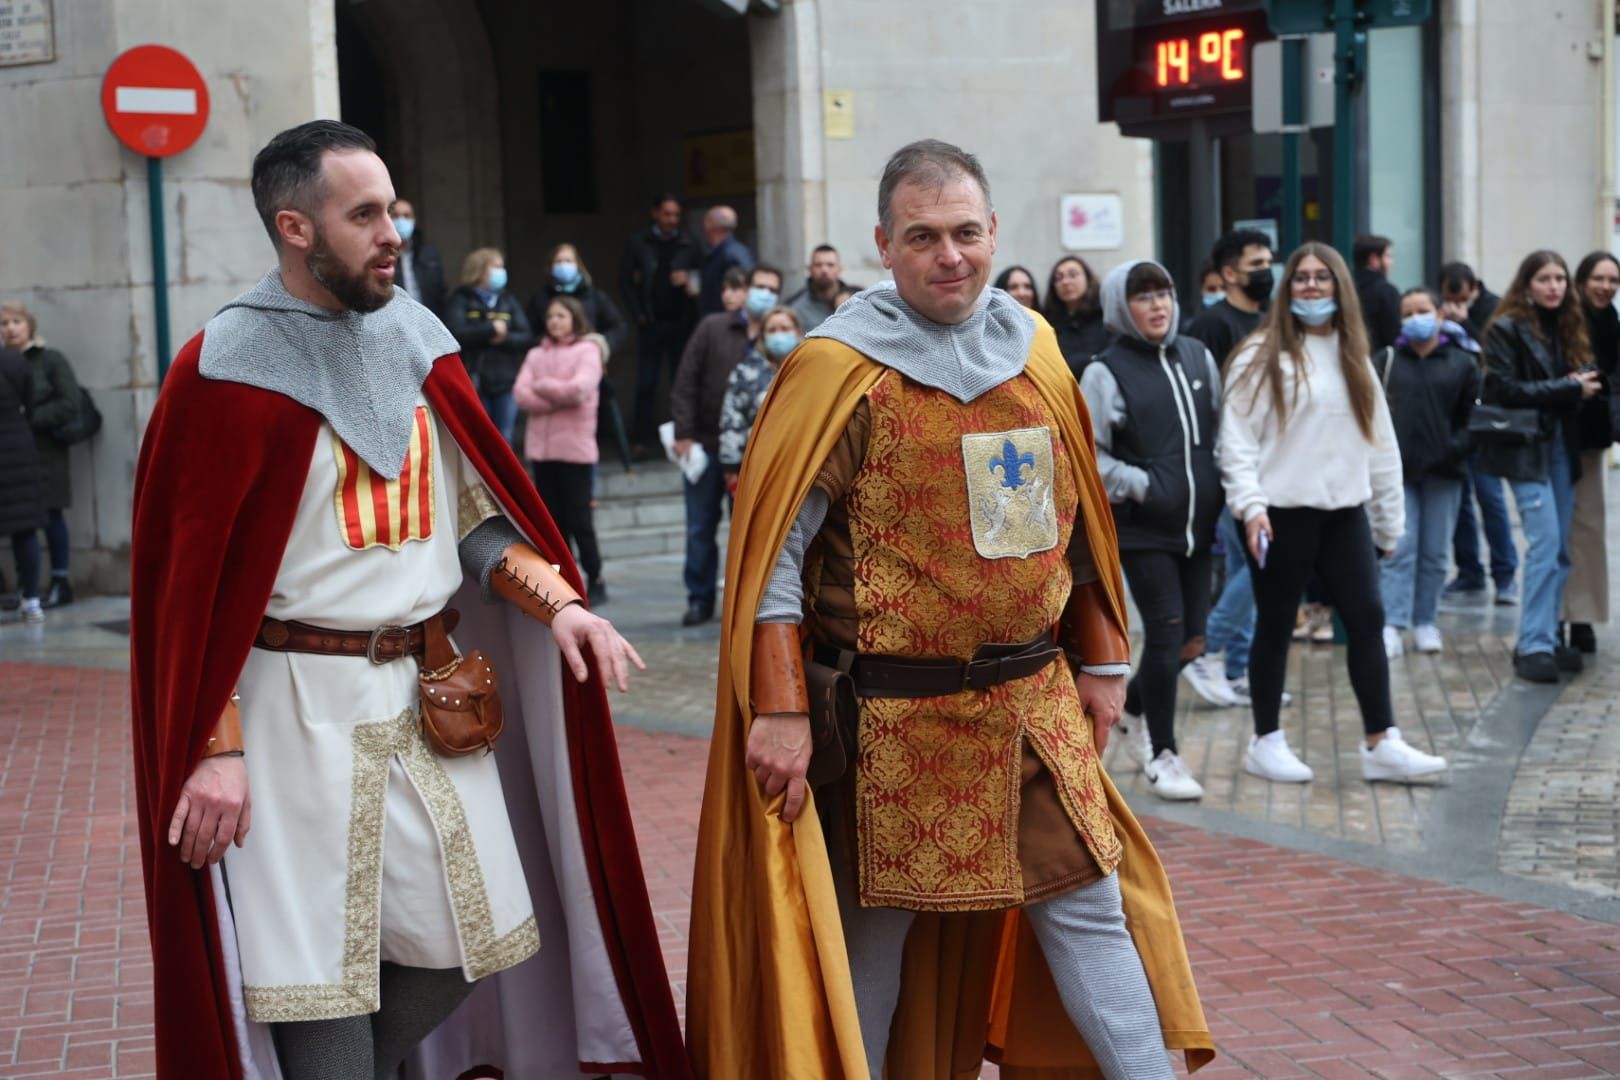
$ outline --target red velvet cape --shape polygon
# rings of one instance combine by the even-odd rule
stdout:
[[[208,872],[190,870],[167,844],[167,827],[180,793],[237,681],[272,590],[293,523],[323,417],[280,393],[199,375],[202,335],[182,348],[165,381],[143,441],[135,477],[131,589],[131,671],[137,804],[154,968],[157,1069],[160,1077],[241,1077],[241,1072]],[[684,1078],[690,1075],[637,851],[603,682],[594,668],[588,683],[562,678],[571,770],[586,861],[612,968],[649,1078]],[[522,467],[481,407],[458,354],[438,359],[422,389],[426,399],[518,527],[581,595],[585,592],[567,548]]]

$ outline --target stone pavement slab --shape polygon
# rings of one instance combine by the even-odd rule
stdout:
[[[1222,1057],[1201,1077],[1465,1076],[1596,1077],[1620,1074],[1620,931],[1613,925],[1314,854],[1149,817],[1146,824],[1171,872],[1195,970]],[[0,1077],[132,1077],[152,1075],[150,970],[133,818],[126,676],[114,671],[0,662],[0,846],[8,855],[0,901]],[[647,879],[677,1000],[684,1002],[691,869],[707,747],[703,738],[620,727],[619,739]]]

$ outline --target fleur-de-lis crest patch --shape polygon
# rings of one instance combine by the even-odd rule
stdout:
[[[1056,547],[1059,536],[1053,489],[1054,472],[1053,443],[1049,427],[962,436],[962,445],[974,546],[984,558],[1021,558]]]

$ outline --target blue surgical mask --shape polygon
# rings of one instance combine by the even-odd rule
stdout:
[[[761,287],[751,287],[749,291],[746,306],[747,313],[756,318],[761,318],[778,303],[778,294],[769,288]]]
[[[559,261],[552,266],[552,276],[555,283],[561,288],[570,292],[579,282],[581,278],[581,273],[576,263]]]
[[[1401,333],[1408,341],[1417,342],[1424,342],[1433,338],[1439,330],[1438,318],[1434,312],[1412,315],[1401,322]]]
[[[1312,299],[1292,299],[1290,310],[1294,316],[1306,325],[1312,327],[1320,327],[1330,322],[1338,310],[1336,300],[1330,297]]]
[[[413,218],[402,217],[393,219],[393,223],[401,239],[406,242],[410,241],[414,233],[415,226],[415,222]]]
[[[798,336],[790,331],[779,331],[766,334],[764,339],[765,351],[770,358],[780,360],[793,350],[799,342]]]
[[[505,267],[493,267],[488,270],[487,281],[487,288],[492,291],[498,292],[504,289],[508,282],[508,274]]]
[[[1200,296],[1203,307],[1211,307],[1221,302],[1224,298],[1224,293],[1204,293]]]

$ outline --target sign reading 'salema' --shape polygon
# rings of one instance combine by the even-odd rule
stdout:
[[[54,60],[53,0],[0,0],[0,67],[49,62]]]

